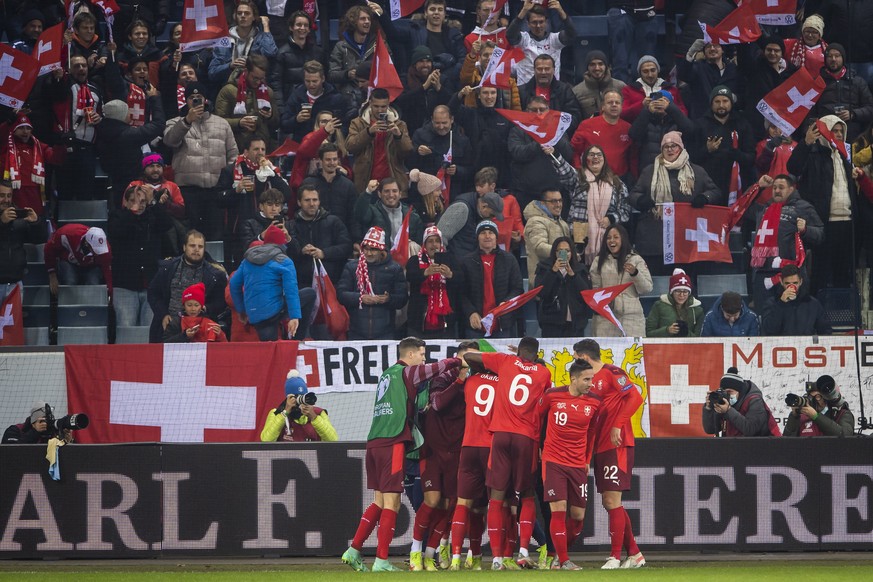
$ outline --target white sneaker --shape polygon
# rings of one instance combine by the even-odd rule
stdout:
[[[603,570],[620,569],[622,564],[620,560],[611,556],[609,558],[601,568]]]
[[[646,561],[644,557],[641,552],[640,552],[628,557],[622,562],[621,567],[623,569],[631,569],[640,568],[646,565]]]

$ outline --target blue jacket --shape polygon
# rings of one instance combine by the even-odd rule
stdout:
[[[286,256],[279,246],[271,244],[266,244],[245,251],[244,259],[230,281],[231,296],[238,312],[246,314],[250,322],[254,324],[268,319],[279,313],[283,308],[287,308],[288,317],[292,319],[301,319],[301,311],[296,271],[292,260]]]
[[[738,320],[731,324],[724,318],[721,309],[721,297],[719,297],[705,317],[700,336],[705,337],[755,336],[760,335],[760,331],[759,318],[743,301],[741,310],[741,314]]]
[[[209,64],[208,71],[209,81],[222,86],[227,83],[231,73],[231,63],[233,59],[233,46],[229,47],[214,47],[213,52],[213,57]],[[272,34],[263,32],[260,26],[254,25],[257,33],[247,54],[260,54],[271,60],[277,55],[278,49]],[[231,32],[232,43],[236,43],[235,32],[235,27],[232,27]]]

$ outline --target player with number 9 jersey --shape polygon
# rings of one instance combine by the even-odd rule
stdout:
[[[493,413],[493,408],[497,384],[499,380],[497,375],[488,373],[470,375],[465,382],[464,389],[464,397],[466,405],[465,420],[465,429],[462,446],[467,447],[485,447],[490,448],[492,439],[490,426]]]

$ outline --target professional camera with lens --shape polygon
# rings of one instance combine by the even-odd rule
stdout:
[[[48,433],[54,435],[60,434],[65,430],[79,430],[87,428],[89,423],[89,419],[87,415],[83,413],[75,413],[56,419],[53,413],[53,410],[47,402],[45,405],[45,415]]]
[[[312,406],[316,404],[317,400],[317,395],[311,391],[295,397],[298,405],[293,408],[288,414],[294,420],[298,419],[303,414],[298,406],[302,404]],[[285,410],[286,399],[284,398],[274,412],[276,414],[280,414]]]
[[[724,389],[720,388],[708,394],[708,398],[711,405],[722,405],[728,401],[729,397]]]
[[[801,408],[810,405],[809,399],[805,396],[801,396],[793,393],[786,394],[785,401],[786,405],[793,408]]]

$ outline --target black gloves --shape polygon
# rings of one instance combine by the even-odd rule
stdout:
[[[655,203],[650,195],[643,195],[638,199],[636,203],[636,207],[640,212],[644,213],[650,210],[655,207]]]
[[[692,208],[701,208],[705,206],[708,202],[707,197],[703,194],[697,194],[692,198],[691,203]]]

